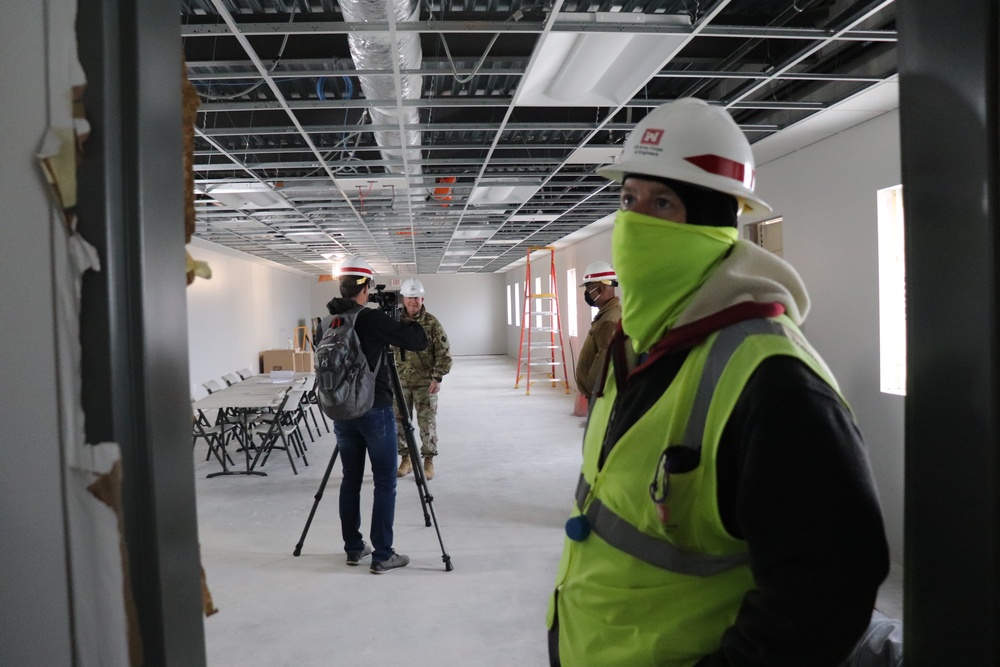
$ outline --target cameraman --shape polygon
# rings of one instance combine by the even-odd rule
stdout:
[[[340,491],[339,510],[348,565],[358,565],[371,554],[370,572],[378,574],[407,565],[410,558],[393,550],[393,525],[395,505],[397,457],[396,446],[396,425],[387,362],[378,363],[390,344],[413,352],[427,348],[427,338],[422,327],[416,322],[400,322],[378,309],[364,308],[356,317],[355,330],[370,368],[378,366],[373,408],[357,419],[334,421],[334,429],[343,467],[343,479]],[[360,257],[350,257],[341,264],[338,272],[341,297],[333,299],[326,305],[331,315],[337,315],[367,304],[375,273],[368,263]],[[373,548],[364,542],[361,531],[360,494],[365,467],[365,452],[371,461],[374,486],[374,495],[370,536]]]

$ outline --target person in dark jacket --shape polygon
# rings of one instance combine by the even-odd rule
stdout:
[[[613,268],[608,262],[596,261],[586,266],[584,278],[580,286],[584,288],[584,299],[589,306],[598,308],[598,312],[594,317],[575,366],[575,378],[579,392],[589,400],[594,388],[595,376],[603,367],[609,344],[621,318],[621,308],[620,301],[615,292],[618,282]]]
[[[371,555],[370,572],[379,574],[407,565],[410,558],[393,550],[393,526],[395,505],[397,457],[396,446],[396,424],[387,362],[378,363],[388,345],[414,351],[423,350],[427,344],[426,332],[414,321],[400,322],[377,309],[364,308],[355,319],[355,330],[370,368],[377,369],[373,407],[360,418],[334,421],[334,428],[343,469],[343,477],[339,499],[339,511],[348,565],[358,565]],[[341,297],[333,299],[326,305],[331,315],[340,314],[367,303],[374,276],[371,266],[361,257],[349,257],[339,267],[339,285]],[[370,533],[371,547],[364,541],[361,531],[360,495],[365,466],[366,451],[371,463],[374,486],[374,495]]]
[[[737,237],[739,209],[770,210],[754,192],[754,162],[748,141],[726,110],[692,98],[654,108],[635,128],[625,143],[622,160],[598,172],[621,184],[620,205],[612,236],[612,259],[622,291],[622,319],[597,386],[584,439],[583,464],[548,617],[551,665],[692,667],[839,666],[847,659],[868,625],[879,586],[888,574],[889,561],[883,521],[865,446],[850,409],[829,369],[798,329],[810,307],[805,287],[793,268],[777,256]]]

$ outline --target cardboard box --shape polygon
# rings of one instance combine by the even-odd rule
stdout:
[[[294,370],[297,372],[314,372],[314,359],[312,350],[305,352],[294,352]]]
[[[273,349],[260,352],[261,368],[261,372],[265,374],[269,373],[274,370],[295,371],[295,351],[288,349]]]

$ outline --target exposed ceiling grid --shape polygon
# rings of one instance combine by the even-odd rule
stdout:
[[[837,118],[837,110],[896,81],[895,3],[842,0],[718,0],[531,0],[303,0],[182,0],[182,33],[189,77],[201,96],[195,150],[197,237],[315,275],[325,274],[345,254],[362,254],[380,274],[497,272],[524,258],[527,247],[555,244],[617,210],[617,189],[595,173],[596,167],[615,159],[628,132],[656,105],[690,94],[728,109],[755,147],[780,144],[786,152],[810,122]]]

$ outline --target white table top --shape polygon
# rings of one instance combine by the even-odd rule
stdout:
[[[274,382],[266,375],[257,375],[219,390],[194,402],[193,407],[198,410],[226,408],[257,408],[266,407],[279,402],[287,390],[292,389],[306,390],[312,387],[314,373],[296,373],[292,381]]]

